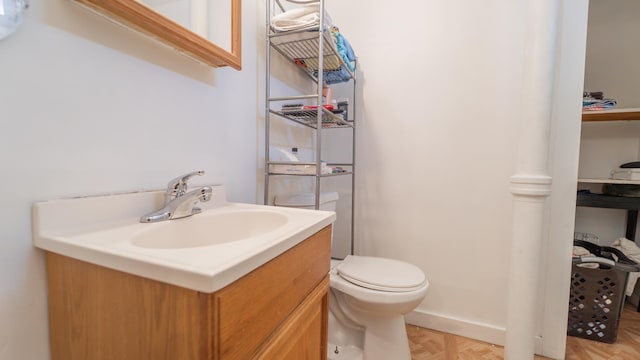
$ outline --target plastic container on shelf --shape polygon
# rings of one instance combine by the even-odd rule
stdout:
[[[626,168],[622,169],[617,169],[613,170],[610,172],[611,176],[611,179],[626,180],[640,180],[640,169],[634,168]]]
[[[275,197],[275,205],[278,206],[311,209],[315,208],[315,193],[297,193],[295,194],[279,195]],[[337,192],[324,192],[320,194],[320,210],[332,211],[336,211],[336,202],[338,201],[339,197]]]

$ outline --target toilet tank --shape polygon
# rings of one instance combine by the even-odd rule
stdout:
[[[275,205],[278,206],[291,207],[309,209],[315,209],[315,193],[298,193],[296,194],[279,195],[275,197]],[[332,211],[336,212],[336,203],[339,197],[337,192],[324,192],[320,194],[320,210]]]

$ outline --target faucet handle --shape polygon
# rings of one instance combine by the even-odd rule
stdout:
[[[186,193],[188,188],[187,183],[190,178],[197,175],[199,176],[204,175],[205,171],[201,170],[182,175],[170,181],[167,186],[166,195],[166,203],[178,197],[182,196]]]

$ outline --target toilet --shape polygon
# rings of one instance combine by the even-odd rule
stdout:
[[[411,355],[405,326],[404,315],[417,307],[426,296],[429,284],[422,270],[411,264],[398,260],[376,257],[349,255],[343,260],[332,260],[330,274],[329,326],[328,333],[328,360],[335,360],[411,360]],[[280,206],[289,206],[314,209],[315,195],[306,193],[276,197],[275,205]],[[335,211],[335,204],[338,199],[337,193],[321,193],[320,198],[320,210]]]

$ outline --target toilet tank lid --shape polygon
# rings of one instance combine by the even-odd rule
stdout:
[[[402,261],[385,258],[349,255],[336,267],[337,273],[346,280],[360,286],[376,290],[384,291],[397,292],[412,291],[421,288],[426,282],[426,278],[424,272],[416,266]]]
[[[282,206],[315,206],[315,193],[294,193],[296,194],[279,195],[275,197],[275,205]],[[339,197],[337,192],[324,192],[320,194],[320,204],[323,204],[338,200]]]

